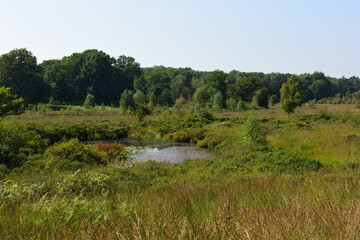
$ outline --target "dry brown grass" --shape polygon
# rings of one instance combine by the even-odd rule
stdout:
[[[303,107],[298,107],[295,111],[291,116],[294,117],[306,115],[314,115],[318,114],[319,109],[324,109],[326,108],[329,113],[336,113],[343,112],[347,110],[353,111],[355,112],[359,112],[359,109],[353,104],[315,104],[313,108],[310,107],[305,104]],[[274,105],[276,106],[272,106],[267,109],[251,110],[236,112],[224,111],[215,113],[215,116],[220,117],[224,116],[233,117],[248,117],[251,113],[258,117],[266,117],[283,118],[287,118],[287,114],[281,109],[279,104]]]
[[[117,143],[97,143],[93,146],[96,151],[105,153],[110,159],[115,159],[124,155],[125,147],[123,144]]]

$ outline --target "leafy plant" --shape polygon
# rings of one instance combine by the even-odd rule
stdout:
[[[264,127],[261,123],[259,119],[254,117],[255,116],[251,116],[247,118],[243,124],[241,129],[244,142],[248,145],[259,145],[266,144],[265,128]]]

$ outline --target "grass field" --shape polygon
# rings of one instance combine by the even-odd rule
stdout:
[[[288,118],[277,106],[267,109],[238,112],[210,111],[210,115],[168,110],[145,118],[145,122],[138,122],[135,117],[123,115],[115,110],[107,110],[76,112],[35,112],[6,118],[1,122],[0,143],[0,154],[6,161],[0,168],[0,239],[360,239],[360,179],[359,175],[360,115],[354,105],[315,105],[315,108],[302,107]],[[189,142],[213,152],[215,156],[207,159],[189,160],[179,164],[149,162],[126,165],[109,157],[124,156],[123,147],[89,147],[72,138],[84,140],[125,137],[123,136],[179,142]]]

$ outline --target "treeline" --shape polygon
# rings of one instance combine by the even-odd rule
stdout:
[[[81,53],[74,53],[59,60],[48,60],[38,64],[35,56],[29,51],[25,49],[16,49],[0,56],[0,86],[10,87],[13,93],[24,99],[25,104],[50,103],[83,105],[86,99],[91,104],[100,104],[117,106],[122,102],[125,107],[130,107],[136,104],[143,104],[171,106],[184,103],[190,100],[202,106],[207,106],[219,108],[235,108],[250,102],[261,107],[267,107],[269,100],[273,103],[279,101],[281,85],[287,81],[291,74],[275,73],[266,74],[257,72],[247,73],[234,70],[228,73],[218,70],[212,72],[196,71],[190,68],[175,68],[159,66],[148,68],[141,68],[134,58],[126,56],[112,57],[104,52],[95,49],[87,50]],[[327,77],[323,72],[313,72],[315,73],[298,75],[304,95],[304,103],[313,100],[336,99],[339,104],[344,98],[348,101],[360,101],[360,77],[340,78]]]

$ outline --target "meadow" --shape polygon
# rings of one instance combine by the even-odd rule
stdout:
[[[99,108],[88,110],[68,107],[58,112],[45,107],[16,116],[4,117],[0,123],[0,156],[2,160],[0,167],[0,239],[359,239],[360,217],[359,207],[360,199],[359,154],[360,148],[360,112],[353,104],[316,104],[299,108],[289,117],[276,105],[267,109],[240,111],[230,111],[207,109],[198,110],[163,108],[140,120],[134,116],[122,113],[116,108]],[[128,138],[193,144],[215,154],[211,158],[189,160],[176,164],[152,161],[137,163],[128,158],[127,147],[120,144],[97,144],[93,146],[85,145],[83,141]]]

